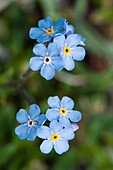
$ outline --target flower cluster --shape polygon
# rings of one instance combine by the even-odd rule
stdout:
[[[23,140],[25,139],[33,141],[38,137],[44,140],[40,146],[41,152],[47,154],[54,148],[57,154],[61,154],[65,152],[69,149],[69,141],[73,139],[75,135],[74,132],[80,128],[76,123],[81,120],[81,114],[78,110],[73,110],[74,106],[74,102],[70,97],[65,96],[60,100],[57,95],[53,97],[49,97],[48,100],[49,109],[47,109],[46,113],[42,114],[38,105],[34,104],[30,105],[29,111],[27,112],[23,109],[19,110],[16,116],[16,120],[21,124],[15,128],[15,132],[19,139]],[[61,18],[54,24],[51,18],[47,17],[47,18],[43,19],[38,22],[38,28],[31,28],[29,34],[30,38],[37,40],[38,43],[33,47],[33,53],[36,55],[30,59],[29,66],[31,70],[35,71],[40,70],[41,76],[47,80],[51,80],[55,75],[55,71],[61,71],[63,68],[69,71],[73,70],[75,66],[75,60],[80,61],[84,59],[85,55],[84,43],[85,39],[79,34],[74,34],[74,27],[67,22],[66,19]]]
[[[30,29],[29,35],[31,39],[33,39],[37,40],[38,44],[36,44],[33,48],[33,53],[36,55],[30,59],[29,66],[31,70],[36,71],[40,70],[40,72],[41,76],[45,78],[47,80],[51,80],[55,75],[55,71],[60,71],[64,68],[69,71],[73,70],[75,66],[75,64],[74,60],[80,61],[84,59],[85,55],[85,49],[83,48],[85,39],[80,35],[78,34],[74,34],[74,28],[71,24],[70,26],[66,20],[66,19],[61,18],[54,24],[51,17],[46,17],[48,18],[43,19],[38,22],[38,28],[36,27]]]
[[[34,141],[36,137],[38,137],[44,140],[40,146],[40,151],[46,154],[47,154],[54,148],[55,151],[59,154],[61,154],[65,152],[69,149],[69,140],[71,140],[75,137],[74,132],[79,129],[78,125],[75,123],[81,120],[81,113],[78,111],[73,110],[74,105],[74,101],[70,98],[66,96],[65,96],[60,100],[57,95],[53,97],[49,97],[48,100],[48,104],[50,107],[46,112],[45,114],[40,114],[40,109],[38,105],[34,104],[30,105],[30,109],[27,113],[24,109],[20,109],[17,113],[16,117],[17,121],[21,124],[15,128],[15,132],[19,139],[23,140],[24,139],[31,140],[29,141]],[[49,128],[48,126],[49,123]]]

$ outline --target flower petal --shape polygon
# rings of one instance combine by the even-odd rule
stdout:
[[[36,40],[40,43],[43,43],[51,40],[52,38],[52,34],[45,34],[45,33]]]
[[[67,109],[71,110],[72,108],[73,110],[74,105],[74,101],[70,98],[66,96],[64,96],[61,101],[61,107]]]
[[[42,35],[44,34],[44,31],[39,28],[34,28],[36,27],[32,28],[31,28],[29,32],[29,37],[32,39],[37,39]]]
[[[38,121],[38,126],[40,126],[44,124],[47,119],[45,115],[46,114],[41,114],[40,116],[39,114]]]
[[[79,44],[80,45],[85,46],[85,42],[84,44],[85,39],[86,38],[84,38],[79,34],[75,34],[76,38],[77,40],[78,38]]]
[[[76,47],[72,49],[71,52],[74,60],[80,61],[84,59],[85,55],[85,49],[82,47]]]
[[[66,24],[66,33],[67,35],[72,34],[74,33],[74,29],[73,25],[71,25],[67,23]]]
[[[50,17],[46,17],[48,18],[43,19],[38,22],[38,26],[41,28],[45,28],[46,29],[51,28],[51,27],[53,24],[52,18]]]
[[[64,68],[69,71],[73,70],[75,66],[75,64],[73,58],[69,56],[64,56],[66,57],[63,57],[64,64]]]
[[[38,105],[34,104],[33,104],[31,105],[30,106],[29,113],[30,119],[34,120],[38,115],[39,117],[40,111],[40,109]]]
[[[28,134],[27,140],[34,141],[37,135],[37,126],[34,126],[30,128],[29,127]]]
[[[65,25],[66,19],[62,18],[58,20],[54,26],[55,27],[53,27],[55,31],[61,31]]]
[[[35,55],[40,56],[45,57],[47,54],[47,50],[44,44],[38,44],[34,46],[33,50],[34,54],[37,54]]]
[[[66,40],[67,45],[70,47],[77,46],[79,44],[80,40],[79,41],[77,37],[76,39],[76,34],[72,34],[68,35],[68,36]]]
[[[49,127],[45,126],[40,126],[42,127],[38,128],[37,132],[37,136],[43,139],[46,139],[50,137],[51,135],[51,131]]]
[[[57,142],[56,140],[54,147],[55,151],[59,154],[61,154],[65,152],[69,149],[69,145],[67,141],[58,140]]]
[[[32,57],[30,60],[29,66],[31,69],[31,70],[35,71],[39,70],[42,66],[44,62],[44,60],[40,57]]]
[[[52,57],[52,56],[57,55],[58,55],[58,48],[57,43],[49,43],[48,48],[48,55]]]
[[[59,120],[58,119],[60,115],[59,111],[55,109],[48,109],[46,113],[46,116],[49,121],[55,120]]]
[[[60,98],[59,100],[58,96],[53,96],[55,97],[49,97],[48,99],[48,103],[51,108],[58,108],[59,110],[60,106]]]
[[[63,127],[70,128],[71,127],[71,123],[70,122],[66,116],[61,116],[59,119],[59,121],[62,126]]]
[[[62,128],[62,127],[58,121],[56,120],[54,120],[50,122],[50,129],[51,129],[53,133],[58,133]]]
[[[64,63],[62,58],[60,56],[56,56],[52,59],[52,63],[55,68],[57,71],[61,71],[64,67]]]
[[[52,79],[55,75],[55,69],[49,64],[44,64],[41,69],[41,73],[40,71],[42,77],[43,77],[47,80],[48,80]]]
[[[73,129],[75,131],[79,129],[79,127],[76,123],[72,122],[71,125],[71,126]]]
[[[76,122],[80,121],[82,116],[81,117],[81,112],[72,110],[69,110],[66,115],[68,117],[68,119],[69,117],[72,122]]]
[[[23,140],[23,139],[27,138],[28,132],[28,127],[29,129],[28,125],[21,125],[15,128],[15,132],[19,139]]]
[[[65,140],[72,140],[74,137],[74,130],[72,128],[68,128],[68,130],[66,127],[64,130],[63,128],[60,132],[60,137]]]
[[[47,154],[52,150],[53,146],[53,142],[50,140],[44,140],[40,146],[40,148],[41,152]]]
[[[65,36],[63,35],[61,36],[55,37],[53,41],[54,42],[56,42],[59,48],[60,51],[64,46],[65,44]]]
[[[16,119],[19,123],[26,123],[28,120],[28,114],[24,109],[21,109],[17,112]]]

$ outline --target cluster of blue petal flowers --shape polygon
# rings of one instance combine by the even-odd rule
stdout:
[[[31,70],[35,71],[40,70],[40,72],[41,76],[45,78],[47,80],[51,80],[55,75],[55,71],[60,71],[64,68],[69,71],[73,70],[75,66],[75,62],[74,60],[78,61],[82,61],[84,59],[85,55],[85,48],[84,50],[85,42],[84,44],[85,39],[80,35],[78,34],[74,34],[74,27],[67,22],[66,19],[61,18],[54,24],[51,17],[46,17],[48,18],[43,19],[38,22],[38,27],[34,27],[30,29],[29,35],[31,39],[35,39],[38,43],[33,48],[33,52],[35,55],[30,59],[29,66]]]
[[[23,140],[26,139],[32,141],[34,141],[36,137],[38,138],[44,139],[44,140],[40,146],[40,151],[46,154],[47,154],[53,149],[53,147],[56,152],[56,153],[61,154],[65,152],[69,149],[69,140],[73,139],[75,135],[74,132],[79,129],[79,126],[75,123],[81,120],[81,113],[78,111],[73,110],[74,105],[74,101],[70,98],[66,96],[65,96],[60,100],[58,96],[50,97],[48,99],[48,105],[51,107],[46,111],[45,115],[40,113],[41,112],[39,106],[35,104],[30,105],[30,109],[27,113],[24,109],[20,109],[17,113],[16,118],[20,125],[15,128],[15,132],[19,139]]]
[[[26,139],[30,141],[34,141],[37,137],[38,138],[44,139],[40,147],[41,152],[48,154],[54,148],[57,154],[61,154],[65,152],[69,149],[69,141],[73,139],[75,135],[75,131],[79,129],[79,127],[77,124],[81,119],[81,112],[77,111],[78,110],[73,110],[74,106],[74,102],[70,97],[65,96],[60,100],[58,96],[51,97],[51,95],[47,100],[49,107],[44,115],[42,114],[38,105],[34,104],[30,105],[28,112],[24,109],[20,109],[17,113],[16,118],[20,125],[15,128],[15,132],[19,139],[23,140]],[[46,17],[48,18],[43,19],[38,22],[38,27],[31,28],[29,34],[30,38],[36,40],[37,44],[33,47],[33,51],[34,55],[30,60],[29,65],[30,69],[34,71],[40,71],[41,76],[47,80],[51,80],[55,75],[55,71],[61,71],[63,68],[69,71],[73,70],[75,66],[75,61],[82,61],[85,56],[85,48],[84,50],[85,42],[84,44],[85,39],[79,34],[74,34],[74,27],[67,22],[66,19],[61,18],[54,24],[51,17]]]

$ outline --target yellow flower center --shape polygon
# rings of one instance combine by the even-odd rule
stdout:
[[[67,110],[64,108],[60,108],[60,110],[59,110],[61,115],[66,115],[67,114]]]
[[[71,49],[67,46],[66,45],[63,49],[63,53],[67,55],[69,55],[71,51]]]
[[[57,141],[59,139],[59,135],[57,134],[52,134],[51,137],[52,142],[53,141]]]
[[[50,28],[45,31],[46,34],[50,34],[54,33],[54,29]]]
[[[28,122],[28,126],[30,127],[34,126],[34,121],[30,119]]]

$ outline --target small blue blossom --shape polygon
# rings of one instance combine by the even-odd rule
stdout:
[[[48,80],[52,79],[55,75],[55,70],[60,71],[62,68],[63,70],[64,64],[62,58],[58,56],[58,51],[57,44],[55,43],[49,43],[48,48],[48,50],[44,44],[38,44],[34,46],[33,51],[36,56],[31,58],[30,60],[30,64],[29,64],[31,69],[34,71],[40,70],[40,72],[41,76],[45,78],[47,80]]]
[[[16,117],[17,121],[22,125],[19,125],[19,126],[15,128],[15,132],[18,137],[18,138],[22,140],[28,138],[26,139],[32,141],[36,138],[37,134],[37,131],[43,124],[46,120],[46,118],[44,114],[41,114],[40,116],[40,108],[37,106],[39,105],[33,104],[29,106],[31,107],[30,108],[28,114],[24,109],[20,109],[17,114]]]
[[[57,21],[56,24],[54,24],[51,17],[46,17],[48,18],[43,19],[38,22],[38,27],[40,28],[36,28],[36,27],[30,29],[29,35],[31,39],[36,39],[39,43],[43,43],[49,41],[54,37],[61,35],[63,35],[65,32],[64,28],[65,26],[66,20],[62,18]]]
[[[66,127],[70,127],[71,125],[70,126],[70,121],[73,122],[77,122],[81,120],[81,113],[79,111],[73,110],[72,110],[74,106],[74,101],[70,98],[66,96],[64,96],[61,100],[60,102],[60,98],[59,100],[58,96],[55,96],[53,97],[49,97],[48,99],[48,103],[51,108],[47,110],[46,115],[47,119],[50,121],[54,120],[58,120],[62,125],[62,126]]]
[[[72,128],[63,128],[57,120],[54,120],[50,122],[50,127],[44,126],[43,126],[38,130],[37,135],[39,137],[43,139],[45,139],[42,143],[40,147],[41,152],[45,153],[46,154],[47,154],[54,148],[57,153],[60,154],[64,153],[65,152],[69,149],[69,145],[68,140],[70,140],[74,138],[74,130],[73,132]]]
[[[79,46],[82,45],[84,46],[85,45],[84,43],[84,39],[78,34],[71,34],[69,35],[68,36],[65,40],[65,36],[64,35],[60,36],[54,38],[54,42],[56,42],[59,47],[59,51],[60,55],[63,59],[64,63],[64,68],[69,71],[73,70],[75,66],[74,60],[80,61],[84,59],[85,55],[85,49],[82,47]]]

